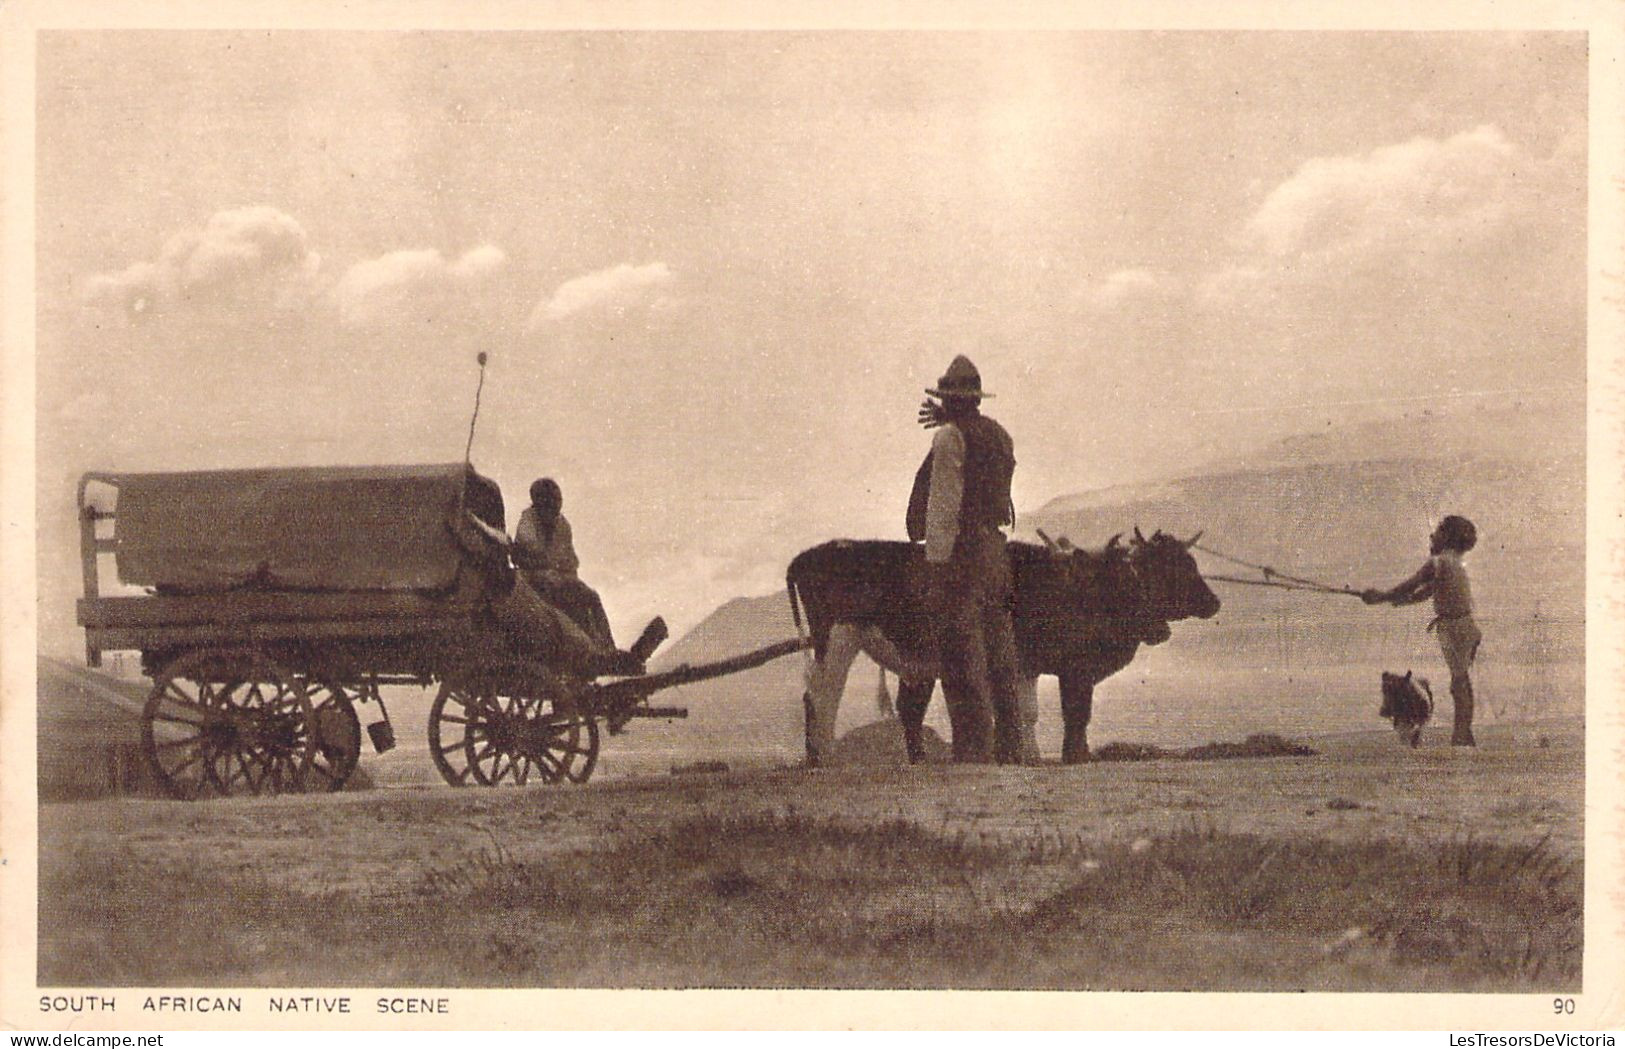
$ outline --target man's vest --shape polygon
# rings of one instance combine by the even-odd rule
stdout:
[[[1015,465],[1012,439],[1002,426],[990,418],[978,414],[954,421],[965,442],[963,489],[959,517],[959,528],[986,526],[996,528],[1015,523],[1010,483]],[[933,457],[929,452],[916,474],[906,517],[907,534],[912,541],[922,541],[925,535]]]

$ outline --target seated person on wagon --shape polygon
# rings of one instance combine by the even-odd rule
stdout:
[[[567,615],[593,639],[612,651],[617,649],[601,599],[595,590],[578,577],[579,559],[574,549],[570,524],[562,514],[562,490],[555,480],[543,477],[530,486],[531,505],[522,512],[515,531],[512,558],[533,588],[545,599]],[[652,620],[628,652],[639,663],[643,663],[666,636],[666,625],[659,616]]]

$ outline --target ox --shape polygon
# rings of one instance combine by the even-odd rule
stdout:
[[[1159,531],[1146,540],[1137,529],[1127,548],[1115,537],[1098,552],[1074,548],[1064,539],[1041,546],[1019,542],[1008,543],[1014,578],[1013,622],[1022,674],[1020,693],[1023,762],[1036,762],[1036,678],[1047,673],[1059,678],[1064,725],[1063,762],[1078,763],[1088,759],[1087,733],[1095,685],[1128,665],[1141,644],[1160,644],[1172,635],[1167,623],[1189,617],[1212,618],[1221,603],[1204,581],[1188,549],[1200,535],[1185,541]],[[900,677],[897,704],[911,762],[922,761],[921,724],[939,673],[925,600],[923,547],[905,542],[836,540],[801,552],[790,564],[786,576],[792,615],[800,631],[804,609],[813,654],[803,698],[808,762],[816,767],[829,754],[840,697],[852,662],[860,651]],[[956,729],[958,712],[948,711]]]

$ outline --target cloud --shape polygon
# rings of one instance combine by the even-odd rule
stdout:
[[[1237,404],[1260,402],[1263,389],[1274,402],[1402,396],[1472,384],[1482,388],[1523,388],[1583,366],[1585,310],[1585,160],[1568,137],[1555,142],[1549,154],[1535,152],[1486,124],[1451,136],[1412,139],[1365,152],[1311,159],[1267,193],[1235,232],[1228,257],[1195,278],[1192,323],[1206,345],[1222,348],[1210,378],[1229,384]]]
[[[1079,307],[1093,314],[1109,315],[1140,307],[1177,301],[1184,293],[1184,284],[1180,279],[1168,273],[1140,268],[1118,270],[1102,279],[1089,278],[1074,291],[1073,300]]]
[[[677,305],[677,299],[666,292],[675,282],[674,274],[666,263],[658,261],[639,266],[624,263],[574,278],[561,284],[548,299],[536,305],[526,326],[531,331],[574,317],[605,312],[623,315],[632,310],[644,309],[656,313],[670,313]]]
[[[485,244],[468,251],[450,267],[452,273],[457,279],[473,281],[493,275],[504,266],[507,260],[506,253],[496,245]]]
[[[1419,137],[1359,154],[1310,159],[1267,194],[1236,235],[1237,256],[1199,279],[1197,302],[1213,309],[1295,295],[1302,289],[1361,282],[1387,286],[1401,280],[1416,291],[1434,280],[1454,285],[1470,274],[1486,282],[1492,272],[1527,264],[1563,242],[1567,227],[1582,228],[1583,190],[1574,189],[1575,151],[1563,145],[1549,158],[1538,157],[1508,139],[1497,127],[1485,125],[1445,138]]]
[[[178,276],[182,291],[226,285],[272,271],[297,271],[313,264],[303,228],[292,217],[272,207],[260,205],[214,214],[202,231],[183,233],[171,239],[164,252],[164,261]]]
[[[144,314],[155,306],[160,295],[161,283],[158,267],[151,262],[137,262],[120,272],[92,275],[84,285],[84,300],[91,305],[116,307],[134,315]]]
[[[1243,244],[1270,257],[1305,256],[1326,261],[1361,262],[1405,252],[1439,252],[1475,245],[1500,234],[1526,203],[1525,187],[1537,165],[1493,126],[1486,125],[1442,140],[1419,137],[1400,144],[1381,147],[1363,155],[1311,159],[1268,195],[1243,231]]]
[[[505,266],[506,254],[499,248],[486,243],[450,261],[435,249],[400,250],[354,264],[341,277],[333,291],[341,325],[350,328],[374,328],[404,324],[441,322],[467,308],[474,292]]]
[[[227,302],[237,305],[254,301],[281,308],[295,307],[307,299],[320,265],[320,256],[310,250],[304,229],[291,216],[266,204],[218,212],[200,229],[185,230],[169,238],[156,260],[137,262],[120,271],[94,275],[84,283],[84,298],[91,304],[119,307],[135,315],[182,303]]]

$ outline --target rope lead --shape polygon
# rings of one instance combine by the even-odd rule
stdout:
[[[1221,575],[1204,575],[1204,578],[1247,585],[1266,586],[1285,589],[1360,596],[1360,592],[1348,586],[1339,587],[1314,580],[1281,572],[1270,566],[1247,561],[1194,542],[1193,548],[1238,565],[1258,571],[1265,577],[1262,581]]]

